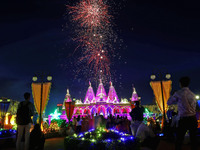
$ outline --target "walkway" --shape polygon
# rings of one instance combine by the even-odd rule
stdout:
[[[64,150],[64,137],[57,137],[59,138],[54,138],[46,139],[44,147],[44,150]],[[6,144],[2,145],[1,146],[2,142],[0,145],[0,150],[16,150],[14,142],[14,138],[12,141],[10,139]]]
[[[54,138],[46,139],[45,143],[45,147],[44,150],[64,150],[64,137],[57,137],[59,138]]]
[[[56,137],[58,138],[54,138],[46,139],[45,143],[45,147],[44,150],[64,150],[64,137]],[[174,144],[165,140],[161,140],[158,146],[157,150],[175,150]],[[0,150],[16,150],[15,145],[13,144],[6,144],[7,146],[2,148],[1,146],[3,145],[0,145]],[[190,146],[188,145],[183,145],[183,150],[190,150]],[[141,148],[141,150],[148,150],[145,148]],[[200,144],[199,146],[199,150],[200,150]]]

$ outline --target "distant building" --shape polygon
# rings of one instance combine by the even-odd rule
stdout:
[[[15,115],[17,112],[18,104],[21,102],[18,101],[3,97],[1,97],[0,100],[0,111],[1,113],[0,114],[3,115],[6,113],[11,113],[9,114]]]
[[[75,101],[75,106],[74,110],[73,115],[72,117],[76,117],[80,115],[81,117],[98,115],[103,115],[106,119],[109,115],[116,116],[125,116],[130,119],[130,115],[129,114],[131,110],[131,105],[129,100],[125,98],[121,98],[121,101],[120,101],[113,85],[111,81],[110,84],[108,95],[106,92],[103,84],[101,80],[100,81],[96,94],[96,96],[94,92],[91,84],[89,81],[89,86],[85,97],[83,103],[80,99]],[[67,120],[64,103],[67,102],[72,102],[71,97],[69,93],[69,91],[67,88],[67,93],[64,100],[62,108],[62,114],[60,117],[61,119],[65,119]],[[136,92],[135,88],[133,88],[133,91],[131,101],[137,101],[139,98]],[[51,116],[49,116],[50,120]]]
[[[13,125],[15,121],[15,115],[16,115],[19,102],[8,98],[2,97],[0,99],[0,123],[2,127],[4,124],[4,128],[10,128],[12,124]]]

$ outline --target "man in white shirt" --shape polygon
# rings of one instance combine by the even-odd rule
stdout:
[[[190,78],[188,77],[183,77],[179,79],[181,89],[173,94],[169,99],[167,103],[169,105],[174,104],[172,103],[177,103],[178,107],[178,114],[180,118],[179,122],[178,123],[177,133],[176,146],[176,150],[180,150],[184,139],[185,133],[186,135],[186,133],[188,129],[190,133],[190,137],[191,145],[192,150],[197,150],[197,141],[196,136],[197,128],[196,109],[196,102],[194,93],[190,91],[190,90],[188,87],[190,82]]]

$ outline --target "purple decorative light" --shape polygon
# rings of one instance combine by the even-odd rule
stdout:
[[[103,84],[101,80],[100,81],[96,94],[96,97],[94,91],[90,82],[89,81],[89,86],[84,99],[83,104],[81,100],[76,100],[75,106],[72,118],[77,118],[78,116],[85,117],[89,115],[91,117],[95,115],[96,113],[99,115],[103,115],[106,119],[109,115],[122,117],[126,117],[130,120],[131,118],[129,114],[131,110],[131,106],[127,99],[121,99],[121,102],[119,99],[116,91],[111,81],[110,84],[108,95],[107,94]],[[138,96],[136,92],[135,87],[133,90],[132,97],[132,101],[138,100]],[[69,90],[67,90],[67,93],[65,97],[64,102],[67,101],[71,101],[71,96],[70,98]],[[67,120],[65,113],[66,115],[63,104],[63,111],[61,116],[60,114],[60,118],[63,119]],[[51,116],[49,116],[49,124],[50,122]]]

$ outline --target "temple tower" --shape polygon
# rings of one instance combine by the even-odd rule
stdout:
[[[107,95],[105,90],[101,79],[100,78],[100,83],[97,90],[96,97],[96,102],[106,102],[107,98]]]
[[[112,84],[111,80],[110,82],[109,93],[108,94],[107,103],[119,103],[119,99],[117,95],[116,91],[113,85]]]
[[[133,91],[131,101],[138,101],[139,99],[138,95],[136,91],[135,87],[133,87]]]
[[[86,94],[84,102],[84,104],[96,103],[95,96],[93,89],[91,85],[91,82],[89,82],[89,86],[87,91]]]

